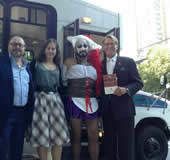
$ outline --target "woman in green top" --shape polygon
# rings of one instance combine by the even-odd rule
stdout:
[[[59,66],[60,60],[59,55],[60,57],[59,48],[56,39],[50,39],[46,41],[46,42],[34,66],[33,72],[36,89],[35,102],[35,108],[33,116],[32,133],[30,141],[33,147],[36,147],[40,157],[40,160],[47,160],[47,154],[49,147],[51,150],[53,160],[61,160],[62,145],[69,142],[69,134],[66,120],[64,111],[64,107],[57,89],[60,85],[60,70]]]

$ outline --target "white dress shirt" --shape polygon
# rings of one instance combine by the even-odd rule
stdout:
[[[114,69],[117,59],[117,53],[114,57],[110,58],[107,57],[106,60],[106,64],[107,74],[113,74]]]

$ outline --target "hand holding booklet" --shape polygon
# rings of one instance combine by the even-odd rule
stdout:
[[[104,86],[104,90],[106,95],[110,94],[114,94],[117,89],[118,89],[118,80],[116,74],[110,74],[108,75],[103,75]]]

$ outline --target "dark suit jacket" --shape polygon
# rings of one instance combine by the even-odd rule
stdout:
[[[0,132],[3,128],[4,124],[6,121],[8,117],[8,114],[10,109],[13,105],[14,92],[13,81],[13,75],[12,71],[11,62],[9,57],[7,54],[5,55],[0,56]],[[30,77],[29,90],[28,102],[26,106],[25,112],[25,116],[26,126],[31,125],[32,121],[33,110],[34,106],[34,98],[33,91],[34,91],[33,87],[33,83],[31,74],[29,68],[29,63],[27,66],[27,70],[29,74]]]
[[[114,70],[113,74],[114,73],[117,75],[118,79],[118,86],[123,87],[125,87],[129,89],[129,94],[131,95],[126,94],[122,96],[110,95],[104,95],[104,86],[103,89],[102,104],[103,112],[106,113],[107,111],[111,112],[115,119],[118,119],[127,118],[135,115],[135,108],[132,97],[135,93],[143,87],[143,84],[136,67],[136,65],[133,59],[126,57],[119,57],[118,55],[117,60]],[[103,64],[103,74],[107,74],[106,67],[106,59],[104,59]]]

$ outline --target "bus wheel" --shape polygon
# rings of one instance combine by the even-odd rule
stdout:
[[[139,160],[166,160],[166,159],[168,152],[168,141],[166,137],[164,132],[159,128],[154,126],[146,126],[139,130],[136,134],[136,159]]]

